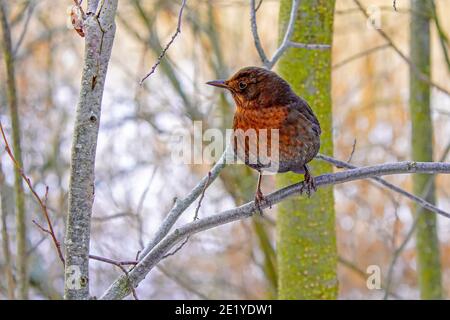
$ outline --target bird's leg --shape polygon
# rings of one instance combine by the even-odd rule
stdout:
[[[301,193],[306,192],[309,198],[310,197],[312,193],[316,191],[317,190],[314,178],[311,174],[307,165],[304,165],[303,170],[304,168],[304,180],[301,189]]]
[[[260,206],[260,205],[265,199],[263,194],[261,190],[261,187],[262,175],[261,171],[257,171],[259,172],[259,174],[256,191],[255,193],[255,197],[254,201],[257,208],[257,209],[262,217],[263,213],[263,212]]]

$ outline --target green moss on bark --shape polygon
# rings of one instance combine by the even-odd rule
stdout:
[[[280,203],[277,224],[277,252],[279,283],[279,299],[336,299],[338,292],[337,269],[337,257],[333,187],[322,188],[309,199],[301,197]],[[333,154],[331,93],[331,50],[320,51],[318,50],[290,49],[279,62],[278,71],[291,85],[295,92],[307,100],[320,121],[323,132],[321,138],[321,153]],[[323,44],[332,44],[334,1],[328,0],[301,0],[294,32],[292,40],[296,42]],[[280,38],[281,40],[288,21],[292,0],[282,0],[280,7]],[[303,180],[300,174],[278,174],[277,183],[279,187],[288,185]],[[332,171],[332,167],[324,162],[312,161],[311,166],[314,175]]]
[[[436,214],[416,206],[417,224],[416,243],[419,285],[422,299],[442,299],[441,268],[440,261],[439,244],[436,227]],[[412,146],[412,158],[416,161],[433,161],[433,128],[430,109],[430,86],[416,77],[411,70],[410,75],[410,110],[412,126],[411,142]],[[412,63],[424,74],[430,77],[430,67],[431,63],[430,52],[430,14],[423,14],[427,12],[431,14],[431,0],[412,0],[412,7],[410,33],[411,57]],[[424,193],[429,188],[426,200],[431,203],[435,203],[435,190],[434,177],[417,173],[413,178],[414,190],[415,194],[422,197]]]

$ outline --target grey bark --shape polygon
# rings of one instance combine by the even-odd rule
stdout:
[[[115,32],[115,16],[117,8],[118,0],[89,1],[87,16],[84,22],[85,32],[85,54],[80,93],[76,114],[76,118],[72,145],[69,192],[69,202],[65,241],[65,286],[64,295],[65,299],[89,299],[89,260],[90,226],[91,215],[94,196],[94,179],[95,159],[97,142],[101,111],[101,105],[104,88],[104,84],[111,53]]]

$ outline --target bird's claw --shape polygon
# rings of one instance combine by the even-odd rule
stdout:
[[[306,193],[308,197],[311,197],[312,194],[317,191],[315,180],[312,176],[308,174],[309,175],[305,175],[305,178],[300,189],[300,192],[301,194]]]
[[[265,197],[264,196],[260,190],[257,190],[254,201],[258,212],[259,212],[262,217],[263,215],[263,210],[262,210],[260,205],[265,201]]]

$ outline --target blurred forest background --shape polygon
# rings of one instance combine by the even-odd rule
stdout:
[[[230,96],[204,84],[209,80],[228,77],[243,66],[262,65],[253,41],[250,25],[249,2],[245,0],[205,0],[189,1],[183,14],[182,31],[155,72],[141,87],[139,81],[151,67],[176,28],[181,1],[163,0],[120,0],[116,18],[117,31],[105,87],[97,153],[95,198],[92,221],[91,253],[119,260],[133,260],[136,254],[150,239],[176,198],[185,195],[211,168],[207,165],[174,165],[167,142],[176,128],[192,128],[192,120],[203,120],[203,128],[231,128],[234,104]],[[67,25],[67,9],[74,4],[68,0],[5,0],[14,48],[19,114],[21,123],[23,164],[38,193],[45,194],[45,186],[49,187],[48,206],[58,238],[63,239],[66,219],[71,142],[83,60],[83,39]],[[352,0],[336,0],[332,55],[332,92],[334,157],[347,161],[354,147],[352,163],[359,166],[411,159],[411,123],[409,109],[409,67],[375,29],[367,26],[367,20]],[[415,238],[405,241],[414,223],[413,202],[365,180],[334,186],[338,257],[339,299],[416,299],[420,297],[417,270]],[[141,299],[263,299],[276,297],[277,272],[275,263],[277,211],[276,206],[262,218],[256,217],[239,221],[194,235],[176,255],[166,258],[150,273],[137,290]],[[30,299],[60,299],[63,293],[64,273],[50,238],[33,224],[31,220],[44,221],[39,208],[26,187],[27,236],[29,264]],[[229,165],[222,172],[218,180],[207,189],[199,214],[201,218],[252,200],[256,174],[249,169]],[[449,50],[450,20],[446,17],[450,9],[450,0],[435,0],[440,29],[431,23],[432,80],[450,91],[450,66],[443,49]],[[410,1],[398,0],[396,12],[390,0],[363,0],[364,7],[375,6],[380,10],[381,28],[403,52],[409,53]],[[434,129],[434,158],[439,160],[450,142],[450,96],[432,87],[431,106]],[[14,174],[12,161],[2,151],[2,211],[13,265],[15,260]],[[278,43],[279,0],[263,0],[258,12],[259,33],[266,52],[274,52]],[[443,297],[450,297],[450,220],[438,217],[438,231],[441,262]],[[119,268],[97,261],[91,261],[91,295],[100,295],[121,272]],[[2,52],[0,68],[0,117],[8,135],[11,131],[7,102],[6,70]],[[436,178],[437,207],[450,212],[450,177],[443,175]],[[389,287],[389,295],[383,290],[369,290],[366,270],[371,264],[381,267],[382,287]],[[5,250],[3,245],[0,258],[0,298],[8,299]],[[412,175],[396,175],[385,179],[407,190],[412,190]],[[266,192],[276,189],[275,177],[265,179],[263,188]],[[178,223],[191,221],[196,207],[192,205]]]

